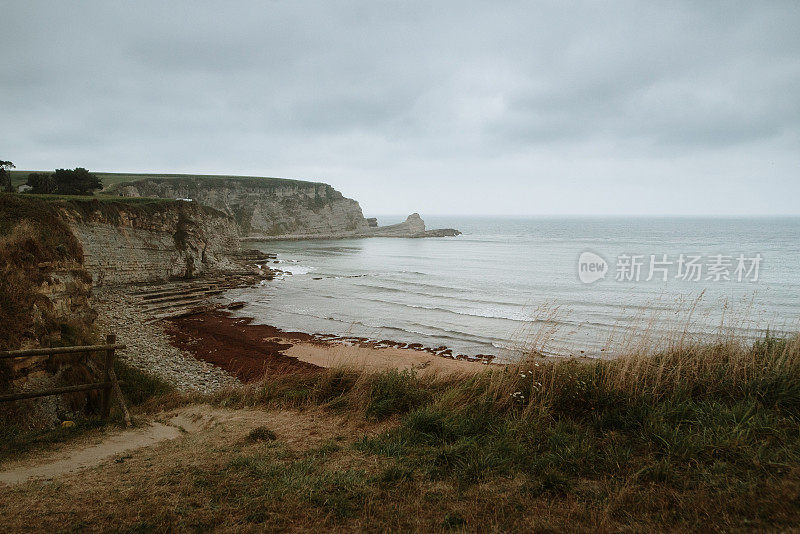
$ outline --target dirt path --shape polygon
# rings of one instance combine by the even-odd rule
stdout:
[[[387,431],[393,422],[377,423],[317,409],[296,410],[248,408],[240,409],[219,408],[206,405],[194,405],[176,409],[159,416],[157,424],[128,432],[116,432],[93,436],[63,444],[57,452],[29,456],[30,463],[0,466],[4,476],[13,470],[19,483],[0,484],[0,532],[123,531],[207,531],[217,524],[219,531],[265,531],[254,524],[248,529],[247,516],[265,509],[265,502],[251,501],[261,490],[247,489],[241,484],[262,486],[265,481],[275,479],[260,469],[279,469],[273,476],[291,468],[310,469],[307,476],[328,478],[319,470],[368,472],[373,475],[381,471],[383,459],[358,452],[352,446],[355,440]],[[311,530],[299,519],[292,519],[287,523],[267,531],[299,530]],[[248,512],[228,510],[229,497],[248,508]],[[298,501],[292,496],[284,502],[293,510]],[[253,429],[269,430],[258,434],[251,436]],[[296,481],[308,480],[303,474]]]
[[[28,458],[4,466],[0,472],[0,484],[14,485],[33,479],[48,479],[97,465],[108,459],[130,451],[154,445],[163,441],[175,439],[185,434],[196,432],[214,423],[214,417],[197,413],[181,412],[162,422],[155,421],[150,423],[145,427],[118,432],[104,436],[100,442],[91,444],[75,443],[44,457]]]
[[[321,414],[311,410],[300,413],[286,410],[270,411],[255,409],[230,409],[216,408],[206,405],[194,405],[167,412],[143,427],[124,431],[117,431],[67,443],[54,451],[46,453],[34,453],[0,466],[0,502],[3,494],[2,489],[32,481],[53,479],[61,477],[98,480],[98,472],[113,473],[131,457],[152,456],[165,443],[174,441],[177,448],[191,450],[190,456],[194,457],[198,452],[191,448],[202,442],[203,449],[216,444],[227,444],[239,440],[252,429],[266,424],[281,438],[281,442],[292,448],[305,448],[333,436],[343,437],[353,430],[355,423],[327,414]],[[354,428],[372,427],[365,423],[356,423]],[[166,456],[158,460],[170,463]],[[186,440],[195,444],[182,444]]]

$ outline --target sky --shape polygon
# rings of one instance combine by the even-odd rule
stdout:
[[[520,215],[800,215],[800,1],[585,2],[536,1],[350,1],[156,2],[0,0],[0,159],[13,161],[21,170],[84,166],[94,171],[226,174],[287,177],[327,182],[361,203],[365,215],[390,213]]]

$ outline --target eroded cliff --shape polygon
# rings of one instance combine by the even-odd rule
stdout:
[[[196,276],[225,264],[228,255],[239,249],[237,226],[232,218],[216,210],[192,202],[172,201],[131,204],[119,202],[89,201],[61,206],[61,215],[69,224],[83,248],[83,263],[91,275],[95,285],[147,282]]]
[[[109,188],[109,192],[127,197],[150,197],[168,199],[188,199],[224,212],[235,219],[243,237],[293,235],[354,235],[368,231],[369,226],[357,201],[345,197],[331,186],[321,183],[267,178],[186,176],[180,177],[154,177],[120,184]]]

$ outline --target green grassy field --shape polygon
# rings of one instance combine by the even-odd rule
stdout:
[[[99,193],[92,195],[70,195],[48,194],[31,194],[23,193],[19,195],[23,198],[36,199],[53,202],[62,201],[69,202],[92,201],[96,201],[104,203],[116,203],[134,206],[143,206],[157,204],[173,203],[177,201],[170,199],[153,198],[135,197],[122,197],[114,195]]]
[[[91,172],[100,178],[105,188],[122,183],[129,182],[151,178],[164,179],[189,179],[212,180],[224,180],[228,179],[257,181],[258,183],[274,186],[285,185],[307,185],[310,183],[322,185],[322,182],[312,182],[301,180],[271,177],[238,176],[234,175],[196,175],[192,174],[128,173],[117,173],[95,172]],[[51,172],[53,171],[11,170],[12,182],[15,187],[26,183],[28,175],[35,172]]]

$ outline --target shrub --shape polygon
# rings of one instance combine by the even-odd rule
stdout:
[[[261,426],[253,429],[249,432],[248,436],[248,440],[254,442],[273,441],[277,439],[277,435],[271,430],[265,426]]]
[[[57,184],[54,175],[50,173],[30,173],[27,178],[27,185],[31,187],[31,193],[38,194],[54,194],[57,190]]]

